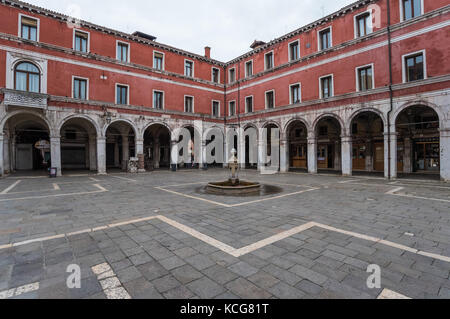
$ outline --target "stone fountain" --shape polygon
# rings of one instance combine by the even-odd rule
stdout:
[[[232,155],[229,161],[230,177],[228,181],[220,182],[212,182],[207,185],[206,190],[211,193],[222,195],[232,195],[236,196],[243,195],[247,195],[257,193],[259,193],[261,187],[260,183],[244,181],[240,181],[238,172],[239,170],[239,165],[235,148],[231,152]]]

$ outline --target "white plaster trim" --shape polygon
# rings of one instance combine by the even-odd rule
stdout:
[[[161,82],[168,83],[180,86],[221,94],[225,92],[218,90],[201,86],[188,84],[182,82],[178,82],[173,80],[165,79],[140,73],[126,71],[109,67],[94,64],[71,59],[54,56],[26,50],[23,50],[8,46],[0,45],[0,50],[10,51],[8,53],[16,54],[16,55],[20,54],[24,56],[28,56],[29,59],[43,59],[75,65],[114,73],[119,74]],[[46,76],[46,71],[44,75]],[[46,86],[45,89],[46,92]]]
[[[186,98],[190,97],[191,99],[192,97],[192,111],[191,113],[195,113],[195,97],[190,95],[184,95],[184,112],[186,113],[190,113],[186,111]]]
[[[130,62],[130,55],[131,47],[130,43],[119,40],[116,40],[116,60],[124,62]],[[123,61],[119,59],[118,54],[118,48],[119,44],[126,45],[128,47],[127,52],[127,61]]]
[[[218,84],[222,83],[220,78],[221,74],[220,69],[216,67],[212,67],[211,72],[211,82]],[[215,82],[214,79],[214,70],[217,70],[218,72],[218,82]]]
[[[255,112],[255,108],[254,97],[253,95],[248,95],[250,96],[246,96],[244,100],[245,102],[245,113],[251,113]],[[248,99],[251,98],[252,102],[252,112],[248,112],[247,103],[247,99]]]
[[[326,59],[290,70],[275,76],[267,77],[259,81],[255,81],[251,83],[240,87],[241,90],[255,86],[270,81],[297,73],[316,67],[340,60],[377,49],[388,45],[388,41],[381,41],[375,44],[367,46],[363,48],[351,51],[347,53],[343,53],[330,58]],[[395,43],[434,31],[445,28],[450,26],[450,19],[425,28],[421,29],[405,34],[399,36],[392,39],[392,43]],[[231,94],[237,92],[237,88],[227,91],[227,94]]]
[[[31,18],[29,19],[37,20],[37,29],[36,42],[39,42],[40,40],[40,19],[33,16],[27,15],[20,13],[19,12],[18,19],[18,37],[21,38],[22,38],[22,22],[21,24],[22,17]],[[31,41],[33,40],[28,40]]]
[[[74,96],[74,83],[75,79],[86,80],[86,101],[89,101],[89,78],[82,77],[80,76],[72,75],[72,86],[71,84],[72,90],[72,95],[71,93],[72,98],[76,98]]]
[[[228,102],[228,116],[233,116],[237,115],[237,105],[236,100],[232,100]],[[231,115],[231,104],[234,103],[235,109],[234,115]]]
[[[407,57],[419,54],[423,54],[423,65],[424,71],[423,69],[424,75],[424,79],[427,79],[427,71],[426,54],[426,50],[425,49],[418,51],[409,53],[402,55],[402,79],[403,83],[410,83],[415,81],[407,81],[406,70],[406,59]]]
[[[115,84],[115,104],[119,104],[117,98],[117,90],[118,86],[122,86],[127,87],[127,105],[130,105],[130,86],[128,84],[116,83]]]
[[[297,103],[301,103],[302,101],[302,87],[301,82],[297,82],[299,83],[294,83],[290,85],[289,86],[289,95],[290,105],[293,105],[294,103],[294,102],[292,98],[292,87],[299,85],[299,102]]]
[[[264,70],[271,70],[275,68],[275,61],[274,50],[272,50],[270,51],[265,53],[264,56]],[[267,59],[266,59],[268,55],[270,55],[271,53],[271,58],[272,66],[270,69],[267,64]]]
[[[265,109],[274,109],[276,108],[276,104],[275,89],[270,89],[272,90],[265,91]],[[269,93],[272,92],[273,94],[273,108],[269,108],[268,105],[268,98],[267,94]]]
[[[212,117],[220,117],[221,115],[221,105],[220,101],[216,100],[212,100],[211,105],[211,113]],[[218,103],[219,108],[218,109],[218,115],[214,115],[213,112],[213,106],[215,102]]]
[[[403,9],[403,0],[399,0],[400,17],[400,22],[401,22],[405,21]],[[424,0],[420,0],[421,2],[421,15],[425,14],[424,13]]]
[[[356,83],[356,92],[361,92],[359,77],[359,70],[363,68],[370,67],[371,67],[372,71],[372,89],[366,91],[369,91],[375,89],[375,76],[374,63],[373,63],[365,65],[356,67],[355,69]]]
[[[251,68],[252,72],[251,76],[255,75],[254,74],[254,68],[253,59],[246,61],[244,64],[245,77],[248,78],[250,76],[247,71],[247,64],[251,63]]]
[[[301,58],[301,52],[300,39],[298,39],[288,43],[288,61],[291,62],[297,61],[297,60]],[[298,58],[294,60],[292,57],[291,50],[291,45],[295,43],[298,43]]]
[[[72,49],[77,52],[88,53],[90,52],[90,38],[91,40],[90,32],[79,29],[74,29],[73,32],[73,47]],[[76,48],[76,34],[77,32],[87,34],[88,38],[87,39],[87,51],[85,52],[81,51],[77,51]]]
[[[14,71],[17,64],[21,62],[28,62],[32,63],[37,66],[41,73],[40,80],[40,93],[47,94],[47,75],[48,65],[47,60],[31,55],[26,54],[31,51],[24,51],[19,53],[11,52],[6,52],[6,88],[13,90],[15,89],[14,76]]]
[[[155,65],[155,53],[161,54],[163,56],[162,67],[161,71],[164,71],[165,69],[165,53],[160,51],[154,50],[153,53],[152,67],[157,70],[159,70],[161,69],[157,69]]]
[[[333,47],[333,35],[332,26],[328,26],[328,27],[321,29],[317,31],[317,41],[318,45],[317,50],[319,52],[327,50]],[[330,47],[325,49],[322,49],[321,46],[321,40],[320,33],[323,31],[327,30],[328,28],[330,31]]]
[[[228,71],[228,83],[230,84],[235,83],[237,79],[236,69],[234,66],[232,69],[231,67]],[[234,81],[231,81],[231,70],[234,70]]]
[[[154,90],[156,89],[152,90],[152,108],[155,109],[156,109],[154,103],[155,93],[158,92],[162,93],[162,106],[161,110],[164,110],[165,108],[165,92],[161,90]]]

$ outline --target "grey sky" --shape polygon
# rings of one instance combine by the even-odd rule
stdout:
[[[205,45],[212,47],[212,58],[226,62],[250,50],[249,46],[255,39],[269,41],[329,14],[355,1],[355,0],[230,0],[223,1],[203,0],[173,0],[159,1],[131,0],[127,1],[107,0],[24,0],[30,3],[65,14],[69,14],[90,22],[124,32],[131,33],[138,30],[156,36],[158,42],[166,44],[199,54],[203,54]],[[76,7],[80,8],[81,12],[77,13]]]

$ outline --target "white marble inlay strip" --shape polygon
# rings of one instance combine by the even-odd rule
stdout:
[[[21,183],[22,180],[19,180],[15,182],[0,193],[0,194],[4,195],[2,194],[6,194],[10,191],[20,183]]]
[[[39,282],[35,282],[35,283],[30,284],[15,288],[14,288],[0,292],[0,299],[6,299],[21,295],[27,293],[35,291],[39,289]]]
[[[108,299],[131,299],[131,297],[122,285],[122,284],[108,263],[104,262],[106,263],[101,264],[91,267],[91,269],[98,279],[103,291]]]
[[[377,299],[392,299],[399,300],[408,299],[412,299],[408,297],[391,290],[387,289],[384,289],[380,294]]]
[[[137,182],[137,180],[123,177],[119,176],[116,176],[110,175],[111,177],[122,180],[132,182]]]
[[[53,183],[53,188],[56,192],[57,191],[61,190],[58,184],[57,183]]]

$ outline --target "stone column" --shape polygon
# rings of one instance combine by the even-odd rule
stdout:
[[[440,132],[440,171],[441,179],[446,182],[450,182],[450,128],[445,128],[447,129],[441,129]]]
[[[289,170],[289,164],[288,143],[286,139],[287,138],[282,137],[284,138],[280,139],[280,173],[287,173]]]
[[[16,138],[15,134],[12,134],[11,139],[11,172],[14,172],[16,168]]]
[[[160,144],[158,143],[154,143],[154,168],[157,169],[160,167]]]
[[[245,133],[243,129],[240,129],[238,135],[238,159],[240,166],[241,169],[245,169],[245,156],[246,158],[245,151]]]
[[[51,167],[56,168],[57,170],[57,176],[62,176],[61,165],[61,153],[60,136],[51,136],[50,138],[50,142],[51,162]]]
[[[312,174],[316,174],[317,172],[317,138],[315,134],[315,132],[309,132],[308,135],[308,172]]]
[[[352,174],[352,137],[350,136],[343,136],[341,139],[341,159],[342,175],[345,176],[351,176]]]
[[[384,160],[385,172],[385,177],[389,179],[389,166],[391,170],[391,173],[390,177],[394,179],[398,178],[397,177],[397,134],[396,134],[394,129],[392,129],[390,135],[386,132],[384,134],[384,146],[385,144],[384,150],[385,156]],[[391,157],[389,161],[389,149],[392,151],[390,153]],[[390,137],[390,145],[389,142],[389,135]]]
[[[118,141],[116,140],[115,144],[114,159],[114,165],[115,167],[119,167],[120,163],[120,154]]]
[[[106,175],[106,138],[104,137],[98,137],[97,140],[97,170],[99,175]]]
[[[89,140],[89,167],[90,171],[95,171],[97,170],[96,151],[96,138],[94,137],[90,137]]]
[[[260,131],[257,144],[257,150],[258,154],[257,159],[258,159],[257,164],[257,168],[261,173],[261,171],[266,164],[267,158],[266,154],[267,152],[265,148],[267,147],[266,143],[265,143],[262,135],[263,130],[260,130]]]
[[[2,133],[0,133],[0,176],[4,176],[5,175],[4,168],[4,134]]]
[[[11,170],[10,159],[10,142],[9,138],[7,134],[4,134],[3,151],[3,158],[4,160],[3,167],[4,165],[3,169],[5,173],[5,174],[9,174]]]
[[[172,171],[176,171],[178,167],[178,155],[179,157],[178,150],[178,144],[177,140],[174,139],[174,133],[172,133],[171,140],[170,158],[170,162]]]
[[[412,165],[412,159],[413,161],[412,154],[412,143],[411,138],[407,137],[409,138],[404,138],[404,155],[403,172],[406,173],[412,173],[413,170]]]
[[[128,162],[130,157],[129,154],[129,141],[128,136],[127,134],[123,134],[122,137],[122,170],[127,170],[127,162]]]
[[[372,172],[374,168],[374,150],[372,140],[367,140],[366,143],[366,153],[365,170],[369,172]]]
[[[139,173],[145,172],[144,155],[144,139],[142,138],[136,138],[136,155],[139,160],[138,171]]]
[[[206,151],[206,147],[207,141],[202,139],[200,146],[201,144],[200,155],[201,153],[199,167],[201,169],[205,169],[207,168]]]

